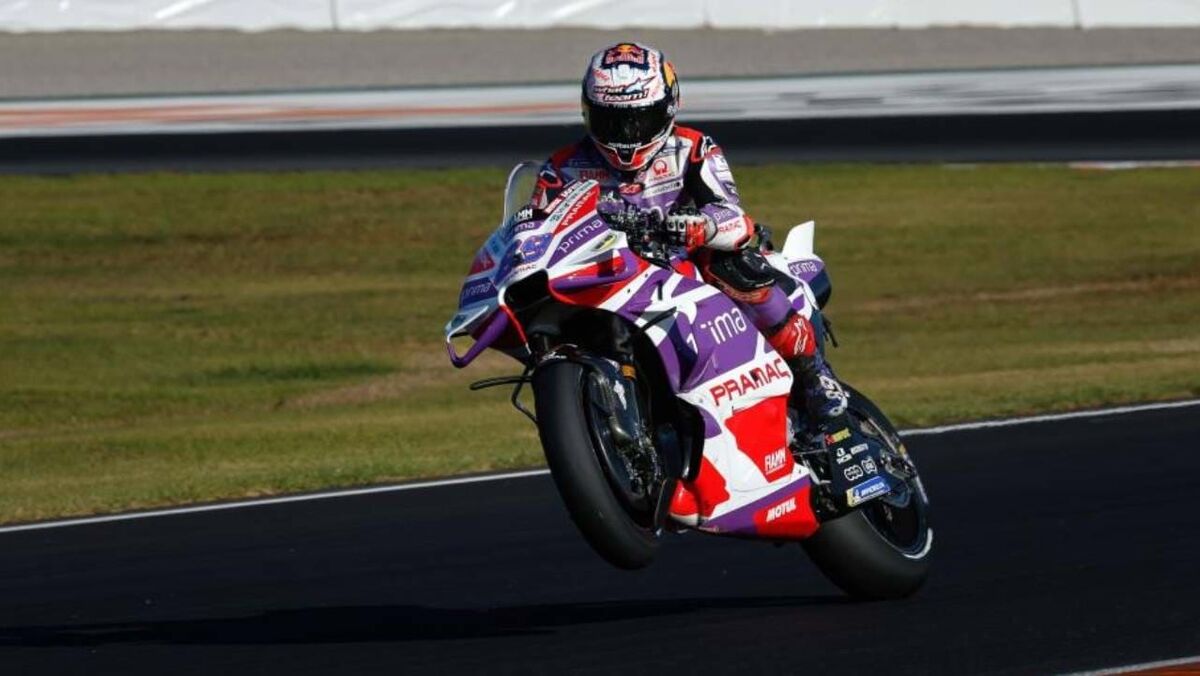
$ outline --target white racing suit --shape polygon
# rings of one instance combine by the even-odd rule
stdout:
[[[776,284],[775,273],[758,248],[750,246],[755,232],[754,223],[740,206],[738,192],[726,158],[712,138],[692,129],[676,125],[661,149],[638,171],[624,172],[614,169],[587,138],[556,151],[541,168],[531,202],[534,208],[544,210],[567,183],[576,180],[597,180],[606,199],[618,199],[642,211],[656,212],[662,220],[680,208],[693,207],[702,214],[680,239],[706,282],[716,286],[729,296],[767,337],[773,348],[789,362],[803,390],[809,413],[818,426],[844,412],[847,400],[817,346],[817,335],[810,320],[794,311],[786,294]]]

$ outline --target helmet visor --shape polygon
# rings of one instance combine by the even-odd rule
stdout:
[[[639,146],[649,143],[668,130],[672,120],[667,100],[663,100],[651,106],[641,107],[622,107],[604,106],[594,103],[588,105],[588,128],[593,138],[606,145],[623,146]]]

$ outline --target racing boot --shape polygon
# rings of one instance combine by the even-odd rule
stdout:
[[[810,321],[794,311],[769,334],[768,341],[777,352],[786,360],[796,379],[793,389],[793,397],[802,397],[804,402],[810,428],[815,445],[828,445],[840,440],[839,436],[849,436],[848,397],[817,347],[817,335]]]

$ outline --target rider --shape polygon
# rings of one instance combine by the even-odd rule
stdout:
[[[646,212],[658,212],[669,242],[685,248],[707,282],[719,288],[750,316],[756,327],[765,333],[771,346],[788,362],[803,389],[811,421],[825,434],[844,427],[846,396],[821,355],[812,323],[793,309],[785,292],[778,288],[773,270],[757,246],[751,246],[756,227],[742,208],[726,157],[710,136],[674,123],[679,103],[679,85],[672,65],[658,49],[639,43],[619,43],[593,55],[582,84],[582,112],[588,136],[555,152],[541,169],[531,202],[536,209],[544,209],[569,181],[589,179],[600,182],[607,208],[618,202]]]

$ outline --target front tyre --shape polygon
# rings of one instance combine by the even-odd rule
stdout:
[[[616,567],[632,570],[645,567],[652,561],[657,548],[657,540],[653,531],[637,524],[617,497],[601,463],[601,453],[614,453],[615,449],[599,447],[601,437],[592,434],[588,410],[587,368],[578,363],[564,360],[550,362],[539,367],[532,378],[540,440],[556,487],[572,519],[586,540],[599,555]]]
[[[896,599],[909,596],[922,586],[929,572],[933,535],[928,523],[928,504],[924,489],[894,427],[877,407],[858,391],[844,385],[850,396],[849,412],[863,432],[881,440],[887,453],[901,457],[912,473],[905,492],[875,499],[847,514],[823,523],[815,535],[802,543],[810,558],[832,582],[852,597],[862,600]]]

